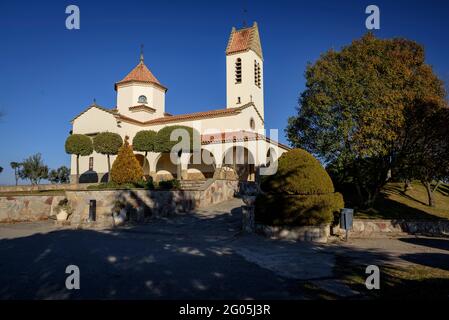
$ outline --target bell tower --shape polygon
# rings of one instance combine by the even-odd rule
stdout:
[[[232,28],[226,50],[226,62],[227,108],[233,108],[241,106],[248,103],[253,102],[263,119],[264,117],[264,94],[263,71],[263,56],[258,27],[255,21],[251,27],[240,29]]]

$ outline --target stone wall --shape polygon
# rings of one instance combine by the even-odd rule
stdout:
[[[309,242],[326,243],[330,234],[330,225],[314,226],[291,227],[283,226],[269,226],[260,224],[256,224],[256,232],[265,236],[275,239],[296,240]]]
[[[48,219],[49,216],[53,215],[53,209],[65,196],[7,196],[5,197],[0,197],[0,222],[8,222],[31,221],[43,220]]]
[[[417,234],[435,236],[449,236],[449,220],[381,220],[359,219],[354,219],[353,228],[348,235],[355,237],[374,237],[378,235],[388,235],[404,233],[411,234]],[[333,228],[333,233],[339,235],[345,234],[345,230],[341,229],[338,226]]]
[[[203,190],[185,190],[163,191],[141,190],[137,189],[129,190],[106,190],[66,191],[67,197],[74,209],[72,216],[68,219],[71,225],[77,227],[82,227],[86,226],[90,227],[107,228],[113,227],[112,210],[116,202],[126,206],[128,213],[137,219],[149,217],[163,217],[190,211],[194,209],[204,207],[232,199],[238,190],[238,181],[218,180],[212,180],[205,185]],[[89,203],[92,199],[96,200],[96,223],[87,223],[89,213]]]
[[[0,193],[11,192],[24,192],[41,191],[64,190],[79,190],[79,189],[83,190],[87,188],[91,184],[87,183],[88,184],[51,184],[29,185],[7,186],[0,186]]]
[[[117,201],[126,206],[130,213],[140,215],[144,217],[165,216],[189,211],[196,208],[200,208],[219,203],[233,198],[238,191],[239,182],[230,180],[214,180],[210,179],[204,184],[201,190],[179,190],[169,191],[132,189],[134,190],[65,190],[65,196],[42,196],[37,195],[23,196],[6,196],[0,197],[0,222],[31,221],[46,219],[53,214],[53,208],[65,197],[69,200],[74,211],[67,222],[76,227],[86,226],[104,228],[113,226],[112,215],[112,209]],[[96,223],[88,223],[89,206],[90,200],[96,200]]]

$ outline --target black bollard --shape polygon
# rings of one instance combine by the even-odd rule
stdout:
[[[96,221],[96,200],[90,200],[89,207],[89,221]]]

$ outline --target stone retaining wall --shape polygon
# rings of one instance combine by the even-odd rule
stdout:
[[[191,211],[191,210],[222,202],[233,198],[238,188],[238,181],[216,180],[208,185],[204,190],[185,190],[163,191],[141,190],[137,189],[131,190],[106,190],[66,191],[67,197],[74,209],[73,215],[69,218],[70,225],[78,227],[93,226],[100,228],[108,228],[113,227],[112,210],[117,201],[126,206],[129,215],[138,220],[148,217],[164,217],[172,215]],[[89,203],[91,199],[96,199],[96,224],[87,224],[89,213]]]
[[[7,186],[0,186],[0,192],[24,192],[41,191],[64,190],[80,190],[78,189],[85,190],[89,185],[93,185],[90,182],[85,184],[51,184],[29,185]]]
[[[449,236],[449,220],[387,220],[354,219],[353,228],[349,234],[350,236],[361,237],[373,237],[377,235],[383,235],[404,233],[411,234],[417,234],[435,236]],[[333,234],[341,235],[346,232],[338,227],[333,227]]]
[[[265,236],[275,239],[295,240],[311,242],[326,243],[330,234],[330,225],[314,226],[293,227],[281,226],[271,226],[256,224],[256,232]]]
[[[203,190],[185,190],[163,191],[141,190],[137,189],[129,190],[65,190],[66,196],[42,196],[37,195],[15,196],[0,196],[0,222],[33,221],[46,219],[53,214],[53,208],[65,197],[69,200],[74,211],[67,222],[75,226],[83,226],[87,221],[89,210],[89,200],[96,199],[96,207],[97,223],[88,225],[100,227],[109,227],[112,223],[112,208],[117,200],[121,201],[131,210],[142,212],[148,216],[166,216],[195,209],[222,202],[233,198],[238,189],[239,181],[221,180],[211,180],[205,185]]]
[[[44,220],[53,214],[53,209],[65,196],[8,196],[6,197],[0,197],[0,222],[8,222],[31,221]]]

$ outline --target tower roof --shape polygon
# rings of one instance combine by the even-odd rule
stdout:
[[[234,26],[231,32],[226,50],[226,55],[252,50],[261,58],[263,59],[262,49],[259,35],[258,26],[256,22],[254,22],[253,26],[237,30]]]
[[[125,83],[134,82],[151,83],[156,85],[160,87],[165,90],[167,90],[167,88],[162,85],[158,80],[152,73],[144,63],[142,56],[139,63],[125,78],[115,84],[115,89],[117,89],[117,85],[123,84]]]

